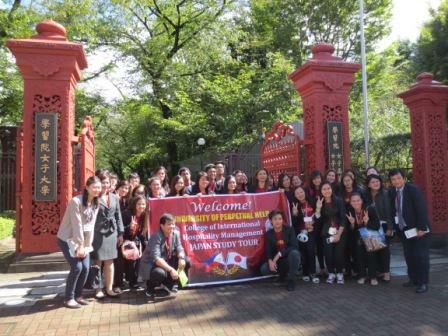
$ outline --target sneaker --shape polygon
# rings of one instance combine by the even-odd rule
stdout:
[[[154,295],[154,300],[157,302],[166,300],[175,299],[177,295],[174,293],[170,291],[163,290],[161,291],[156,291]]]
[[[295,289],[295,283],[293,279],[289,279],[291,280],[288,280],[287,287],[287,291],[294,291]]]
[[[344,277],[343,273],[337,273],[336,278],[337,276],[337,284],[344,284]]]
[[[101,300],[105,298],[105,296],[104,292],[100,289],[98,289],[95,294],[95,298],[99,300]]]
[[[118,294],[122,294],[123,292],[122,288],[117,286],[118,287],[114,287],[113,289],[113,293],[114,292]]]
[[[320,282],[320,279],[316,276],[312,276],[311,279],[312,279],[312,283],[317,284],[321,283]]]
[[[365,278],[361,278],[357,280],[357,283],[361,285],[365,284]]]
[[[161,284],[160,287],[168,293],[171,294],[176,294],[178,291],[177,286],[176,289],[173,285],[173,288],[170,288],[163,284]]]
[[[144,292],[146,297],[147,297],[148,302],[154,302],[155,300],[155,298],[154,291],[146,289]]]
[[[328,277],[326,281],[329,284],[334,284],[335,280],[335,274],[333,273],[329,273]]]
[[[378,284],[378,280],[374,278],[375,279],[371,279],[370,282],[370,284],[373,286],[377,286]]]
[[[304,276],[303,275],[302,280],[306,282],[310,282],[311,279],[310,276]]]
[[[74,300],[75,299],[71,299],[67,301],[64,301],[64,305],[66,308],[73,309],[78,309],[82,307],[81,304]]]

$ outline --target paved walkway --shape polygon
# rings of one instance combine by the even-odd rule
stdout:
[[[56,295],[63,291],[65,272],[0,274],[0,335],[206,335],[353,335],[395,335],[448,335],[448,258],[442,254],[431,253],[431,279],[430,292],[416,295],[413,290],[401,288],[401,283],[405,281],[403,263],[396,246],[392,260],[392,269],[394,276],[391,283],[377,286],[359,285],[354,281],[348,281],[344,286],[323,284],[315,285],[297,281],[296,291],[291,293],[278,284],[267,281],[228,286],[180,291],[176,300],[147,304],[143,292],[125,292],[120,299],[107,299],[100,302],[93,300],[89,306],[75,311],[61,307],[61,297]]]

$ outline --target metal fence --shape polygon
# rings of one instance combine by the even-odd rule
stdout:
[[[0,154],[0,211],[9,210],[15,210],[16,198],[16,141],[17,127],[4,127],[0,127],[0,139],[1,143]]]

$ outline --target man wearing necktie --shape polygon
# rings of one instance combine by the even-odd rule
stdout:
[[[399,169],[393,169],[389,171],[389,177],[393,187],[390,189],[392,212],[395,216],[395,222],[398,227],[398,234],[402,240],[405,259],[407,265],[409,281],[403,284],[404,287],[416,287],[416,293],[423,293],[428,290],[429,272],[429,233],[431,224],[423,195],[419,188],[412,184],[406,181],[403,171]],[[416,228],[417,236],[410,238],[406,237],[405,232]]]

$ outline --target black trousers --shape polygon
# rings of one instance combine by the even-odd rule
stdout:
[[[168,288],[172,289],[176,283],[176,281],[172,279],[171,275],[166,272],[163,268],[154,265],[150,273],[150,278],[147,282],[147,289],[149,292],[153,292],[155,288],[163,284]],[[166,262],[172,267],[177,270],[178,266],[178,256],[173,257]],[[188,271],[191,265],[190,259],[186,255],[185,259],[186,265],[184,269],[188,276]]]
[[[390,271],[390,239],[392,239],[388,236],[386,236],[386,243],[387,247],[377,252],[376,255],[377,269],[379,273],[389,273]]]
[[[359,277],[363,278],[367,276],[371,279],[376,278],[377,272],[377,254],[382,251],[371,252],[367,252],[364,244],[361,238],[359,237],[356,243],[356,254],[357,268],[359,272]]]
[[[429,280],[429,246],[430,240],[429,233],[420,238],[415,237],[411,239],[407,239],[402,231],[400,233],[400,237],[402,241],[405,259],[407,265],[408,273],[409,280],[416,285],[428,284]]]
[[[338,243],[327,243],[326,240],[327,237],[325,237],[325,244],[324,249],[325,257],[325,261],[329,273],[342,273],[343,269],[345,265],[345,253],[346,237],[342,236]]]
[[[301,254],[302,267],[303,275],[306,276],[314,275],[316,272],[316,255],[315,251],[316,247],[316,236],[314,231],[308,233],[308,241],[305,243],[299,242],[299,250]]]
[[[357,250],[358,248],[357,246],[359,237],[359,233],[355,230],[349,230],[347,233],[347,240],[345,250],[345,272],[349,275],[351,275],[351,272],[357,274],[361,273],[359,268],[360,262],[358,259],[359,254]]]
[[[128,281],[130,286],[136,285],[137,283],[139,271],[140,259],[134,260],[128,260],[124,259],[124,265],[125,277],[127,281]]]
[[[289,252],[288,257],[282,257],[278,259],[277,264],[277,272],[281,279],[287,278],[290,280],[294,279],[295,273],[298,269],[300,262],[300,252],[297,250],[293,250]],[[277,274],[270,271],[269,266],[267,261],[261,267],[260,271],[262,275]]]
[[[324,250],[325,242],[323,237],[322,236],[322,224],[320,223],[315,223],[314,227],[315,235],[315,245],[318,262],[321,270],[325,269],[324,256]]]
[[[125,261],[122,254],[121,249],[122,248],[117,248],[117,258],[113,260],[114,264],[114,287],[120,287],[120,288],[124,286],[123,278],[124,276],[124,263]]]

